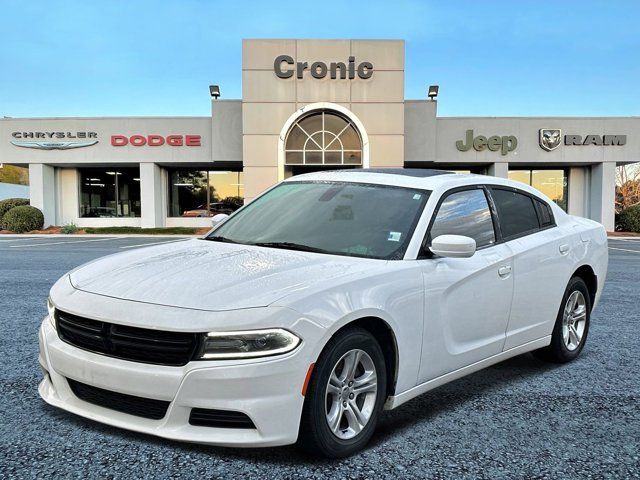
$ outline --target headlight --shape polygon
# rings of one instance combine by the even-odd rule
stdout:
[[[48,316],[50,321],[54,328],[55,328],[55,307],[50,298],[47,299]]]
[[[263,330],[257,330],[230,332],[212,332],[205,334],[202,352],[200,359],[218,359],[251,358],[281,354],[294,350],[300,343],[300,338],[285,329],[267,329]]]

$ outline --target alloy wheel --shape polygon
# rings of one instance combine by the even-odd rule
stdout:
[[[562,330],[562,335],[565,347],[570,351],[576,350],[580,345],[585,331],[587,320],[587,310],[585,297],[582,292],[576,290],[571,293],[566,302],[563,315]]]
[[[330,429],[336,437],[345,440],[353,438],[361,432],[369,421],[374,411],[377,397],[377,374],[375,364],[371,358],[364,350],[354,349],[345,353],[333,367],[326,389],[325,398],[325,407],[326,419]]]

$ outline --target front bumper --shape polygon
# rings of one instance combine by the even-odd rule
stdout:
[[[49,319],[45,318],[39,332],[40,353],[39,361],[45,373],[39,388],[40,395],[47,403],[87,418],[118,427],[174,440],[222,446],[245,447],[286,445],[296,442],[304,398],[301,391],[309,364],[313,361],[304,344],[289,354],[278,357],[249,360],[192,362],[182,367],[171,367],[138,363],[109,357],[81,350],[60,340]],[[170,405],[164,418],[160,420],[153,420],[123,413],[80,400],[71,390],[66,378],[107,390],[145,398],[169,401]],[[192,408],[204,408],[244,412],[255,423],[256,429],[215,428],[189,425],[189,416]]]

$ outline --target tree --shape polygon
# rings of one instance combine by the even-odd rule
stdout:
[[[29,185],[28,170],[27,168],[4,164],[0,164],[0,182],[7,183],[25,185]]]
[[[640,205],[640,162],[635,164],[627,165],[618,167],[616,171],[616,197],[615,201],[616,211],[620,212],[628,208],[636,205]]]

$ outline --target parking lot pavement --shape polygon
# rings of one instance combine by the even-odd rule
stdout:
[[[105,426],[52,408],[39,399],[36,388],[41,376],[37,362],[37,328],[46,311],[45,301],[51,284],[67,270],[97,257],[154,242],[183,240],[174,238],[82,238],[56,239],[22,237],[17,240],[0,237],[0,350],[2,362],[0,382],[0,478],[446,478],[640,478],[640,362],[638,332],[640,328],[640,240],[610,240],[610,269],[600,305],[594,312],[587,345],[578,361],[561,366],[542,363],[529,355],[520,356],[427,393],[393,411],[385,413],[368,449],[350,458],[338,461],[319,460],[300,454],[292,447],[258,450],[227,449],[177,443]]]

